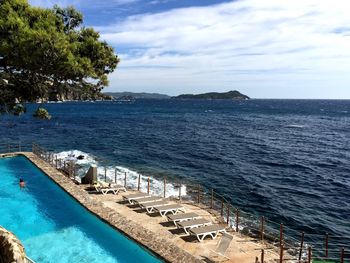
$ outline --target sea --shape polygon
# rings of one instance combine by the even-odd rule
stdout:
[[[220,100],[137,100],[133,102],[82,102],[48,103],[44,105],[27,104],[27,113],[20,116],[0,115],[0,134],[2,143],[20,141],[24,144],[35,142],[55,152],[61,156],[84,155],[87,161],[94,162],[103,167],[114,167],[152,178],[161,186],[162,178],[166,177],[170,185],[172,181],[199,184],[225,197],[232,205],[258,217],[263,215],[272,222],[283,223],[293,237],[299,238],[301,232],[319,237],[324,242],[323,236],[327,233],[349,246],[350,228],[350,100],[290,100],[256,99],[240,101]],[[34,119],[31,115],[39,105],[46,107],[52,116],[50,121]],[[174,185],[173,192],[177,191]]]

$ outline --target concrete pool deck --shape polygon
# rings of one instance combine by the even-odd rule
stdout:
[[[200,243],[194,238],[189,238],[184,232],[180,231],[171,223],[167,222],[166,218],[159,216],[147,215],[146,212],[125,204],[122,200],[123,192],[117,195],[109,194],[105,195],[99,194],[93,191],[87,191],[87,185],[78,185],[64,175],[46,162],[42,160],[34,154],[30,152],[19,153],[7,154],[7,156],[21,154],[25,156],[35,164],[42,171],[91,212],[115,228],[119,230],[168,262],[213,262],[215,254],[211,252],[216,246],[220,240],[220,236],[215,240],[207,239]],[[246,263],[251,263],[256,262],[256,256],[260,259],[261,249],[265,249],[265,258],[264,262],[275,262],[279,257],[279,252],[277,248],[271,249],[271,245],[267,245],[235,232],[230,232],[234,237],[226,254],[230,259],[225,262]],[[194,205],[189,203],[183,203],[187,211],[195,212],[204,218],[216,223],[220,223],[220,217],[211,213],[206,209]],[[130,190],[128,194],[134,192]]]

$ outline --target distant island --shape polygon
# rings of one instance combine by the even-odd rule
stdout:
[[[250,99],[248,96],[243,94],[238,91],[234,90],[236,91],[223,92],[223,93],[214,92],[199,94],[184,94],[177,96],[171,98],[180,99],[204,99],[213,100],[217,99],[234,100],[246,100]]]
[[[171,97],[167,95],[163,94],[153,93],[144,93],[124,92],[104,92],[105,95],[113,97],[115,99],[125,98],[127,97],[135,99],[170,99]]]

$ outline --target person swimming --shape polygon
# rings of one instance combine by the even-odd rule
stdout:
[[[26,185],[23,179],[20,179],[20,180],[19,184],[21,188],[24,188]]]

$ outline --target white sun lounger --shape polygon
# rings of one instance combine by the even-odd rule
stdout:
[[[180,222],[189,220],[201,217],[199,215],[193,212],[188,212],[190,213],[185,213],[173,215],[167,215],[168,221],[173,221],[175,225],[176,226],[177,226],[177,222]]]
[[[123,186],[121,187],[116,186],[114,187],[103,187],[99,185],[94,185],[95,190],[98,192],[103,193],[101,194],[105,195],[110,192],[112,192],[114,194],[118,194],[120,190],[121,191],[126,191],[126,190]]]
[[[197,228],[203,226],[211,225],[212,223],[211,221],[201,218],[198,219],[190,220],[177,223],[177,227],[180,228],[185,229],[183,230],[187,233],[185,234],[189,234],[189,232],[188,231],[193,228]]]
[[[227,260],[231,259],[225,255],[229,247],[232,240],[233,240],[233,236],[226,233],[222,233],[222,237],[219,242],[215,250],[211,250],[211,252],[215,253],[216,255],[212,257],[215,258],[215,262],[218,261],[219,263],[219,260],[217,260],[221,257],[225,258]]]
[[[139,205],[141,204],[153,202],[158,201],[160,201],[164,198],[157,196],[147,196],[147,197],[136,199],[133,201],[135,204],[139,204]]]
[[[141,204],[140,203],[140,207],[147,210],[147,213],[153,213],[155,208],[158,207],[163,206],[169,203],[166,202],[168,201],[157,201],[153,202],[149,202]]]
[[[201,242],[202,242],[206,236],[211,236],[213,240],[214,239],[215,239],[219,233],[226,233],[225,227],[220,225],[214,224],[216,225],[210,225],[194,228],[190,229],[189,232],[191,235],[195,235],[200,243]]]
[[[161,216],[165,216],[168,213],[172,213],[173,215],[177,213],[179,211],[185,212],[185,208],[182,205],[178,204],[169,204],[171,205],[159,206],[161,207],[156,207],[155,210],[159,212]]]
[[[110,188],[113,188],[118,190],[118,194],[120,191],[126,192],[127,191],[126,188],[122,185],[114,184],[110,184]]]
[[[134,194],[123,196],[123,199],[128,201],[130,204],[134,204],[134,201],[141,198],[144,198],[150,195],[146,194],[147,193],[137,193],[135,194]]]

